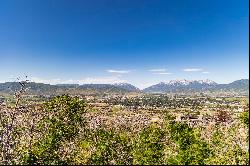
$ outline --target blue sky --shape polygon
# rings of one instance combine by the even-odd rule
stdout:
[[[0,8],[0,82],[13,81],[18,77],[28,76],[33,81],[49,83],[102,83],[129,82],[141,88],[157,83],[177,79],[210,79],[220,83],[228,83],[235,80],[249,77],[248,67],[249,53],[249,17],[248,0],[132,0],[52,0],[1,0]]]

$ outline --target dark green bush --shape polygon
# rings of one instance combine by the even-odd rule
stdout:
[[[247,126],[249,125],[249,112],[243,112],[240,117],[241,122]]]
[[[161,129],[154,124],[150,126],[143,129],[142,130],[138,135],[133,146],[133,164],[146,165],[144,164],[151,165],[155,165],[164,164],[164,142],[163,144],[164,138],[164,130]]]
[[[173,156],[168,159],[167,160],[168,164],[176,164],[178,165],[183,164],[188,165],[199,164],[205,164],[206,159],[208,159],[212,153],[210,146],[207,142],[201,139],[200,136],[199,132],[195,132],[194,128],[189,127],[188,124],[181,122],[172,122],[168,127],[169,131],[170,129],[171,139],[177,144],[178,148],[177,156]]]
[[[40,131],[42,135],[41,139],[35,142],[30,152],[24,158],[24,163],[26,162],[29,164],[65,164],[66,162],[61,159],[59,155],[60,154],[59,149],[63,142],[68,141],[75,139],[79,132],[80,128],[83,128],[85,123],[84,122],[83,114],[85,111],[85,103],[76,97],[71,97],[67,95],[62,95],[64,96],[59,96],[55,97],[48,102],[44,106],[44,110],[46,114],[40,123]]]
[[[93,137],[95,141],[94,142],[94,146],[96,150],[94,152],[91,156],[90,162],[91,164],[100,165],[114,164],[125,165],[132,164],[132,160],[131,151],[132,149],[130,139],[127,134],[120,133],[116,133],[112,130],[110,131],[102,129],[100,129],[95,132]]]

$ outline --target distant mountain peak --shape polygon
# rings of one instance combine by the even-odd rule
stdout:
[[[177,80],[172,80],[168,82],[160,82],[159,84],[153,85],[149,87],[144,89],[144,92],[162,92],[179,91],[199,91],[211,88],[213,88],[217,85],[218,85],[217,83],[213,81],[208,79],[202,80],[195,80],[179,79],[175,79]]]
[[[117,87],[125,89],[129,91],[140,91],[140,89],[131,84],[123,82],[119,83],[117,83],[111,84]]]
[[[184,85],[184,86],[196,83],[203,84],[213,85],[217,84],[217,83],[213,81],[208,79],[202,80],[195,80],[179,79],[175,79],[177,80],[172,80],[168,82],[160,82],[159,84],[174,85]]]
[[[217,83],[211,80],[207,79],[203,80],[198,80],[199,83],[204,84],[208,84],[213,85],[217,84]]]
[[[189,81],[185,79],[178,79],[176,80],[172,80],[167,83],[169,85],[175,85],[179,84],[180,85],[188,85],[193,81]]]

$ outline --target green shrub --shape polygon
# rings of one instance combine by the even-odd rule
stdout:
[[[119,164],[119,165],[123,164],[129,165],[127,164],[132,164],[132,158],[130,154],[131,152],[131,146],[128,135],[121,133],[115,133],[113,130],[109,131],[102,129],[98,129],[94,134],[93,140],[94,138],[94,144],[95,150],[93,154],[92,153],[91,158],[89,162],[90,164],[101,165],[106,164],[104,165],[113,164]]]
[[[210,145],[202,139],[200,137],[200,133],[192,128],[188,126],[188,124],[181,122],[172,122],[168,127],[171,136],[170,137],[173,142],[178,146],[177,155],[173,155],[173,156],[167,159],[167,163],[170,164],[180,165],[183,164],[188,165],[205,164],[206,158],[207,160],[212,153],[211,152]]]
[[[247,126],[249,125],[249,112],[243,112],[240,117],[241,122]]]
[[[41,140],[35,142],[31,150],[24,158],[24,163],[33,164],[65,164],[66,162],[61,159],[59,149],[65,141],[70,141],[76,138],[79,132],[80,128],[84,128],[84,121],[83,114],[85,111],[85,103],[76,97],[71,97],[67,95],[62,95],[64,96],[59,96],[55,97],[48,102],[44,106],[44,110],[46,114],[40,123],[40,132],[42,136]]]
[[[164,130],[163,130],[159,128],[154,124],[150,126],[143,129],[142,130],[138,135],[133,146],[133,164],[138,164],[143,165],[147,164],[153,165],[164,164],[164,145],[163,141],[164,137]]]

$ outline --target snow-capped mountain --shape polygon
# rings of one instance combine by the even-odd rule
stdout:
[[[208,79],[204,80],[190,80],[183,79],[179,80],[172,80],[168,82],[162,82],[159,84],[171,85],[182,86],[180,85],[185,86],[193,84],[198,84],[196,83],[200,84],[213,85],[217,84],[217,83],[213,81]]]
[[[189,90],[187,91],[194,90],[204,90],[210,88],[211,88],[217,85],[217,83],[211,80],[205,79],[207,80],[189,80],[184,79],[180,80],[172,80],[168,82],[162,82],[158,84],[151,86],[143,90],[145,92],[159,92],[159,93],[175,91],[184,91]]]
[[[172,80],[165,84],[170,85],[188,85],[192,82],[185,79],[181,79],[183,80]]]
[[[199,83],[203,84],[216,85],[217,83],[211,80],[207,79],[205,80],[198,80]]]

